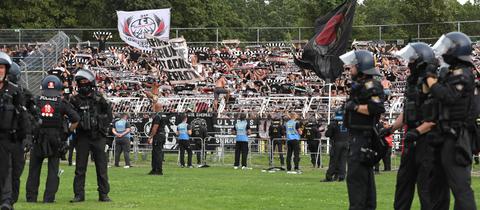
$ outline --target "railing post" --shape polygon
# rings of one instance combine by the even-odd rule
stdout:
[[[219,28],[216,28],[216,45],[215,43],[216,48],[218,48],[219,40]]]
[[[459,22],[457,22],[457,31],[460,32],[461,30],[461,23]]]
[[[20,49],[21,41],[21,29],[19,29],[18,32],[19,33],[18,36],[18,45],[20,46],[18,46]]]
[[[299,26],[298,31],[298,42],[300,42],[301,38],[301,29]]]
[[[260,28],[257,28],[257,40],[256,38],[257,42],[256,40],[257,43],[255,44],[259,44],[260,34]]]
[[[382,40],[382,26],[379,26],[379,40]]]
[[[417,24],[417,41],[421,40],[420,39],[420,24]]]

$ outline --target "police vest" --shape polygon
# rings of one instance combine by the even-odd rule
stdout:
[[[377,81],[373,79],[366,79],[368,80],[363,80],[356,83],[352,84],[352,88],[350,98],[349,100],[355,100],[356,104],[363,105],[367,104],[370,102],[379,103],[383,103],[382,99],[375,95],[381,94],[382,88],[381,84]],[[347,128],[365,130],[371,130],[378,120],[380,116],[367,115],[361,114],[355,111],[349,111],[347,110],[345,114],[344,121]]]
[[[63,128],[63,124],[64,118],[63,114],[61,112],[62,107],[63,109],[61,102],[62,99],[59,97],[54,97],[40,96],[38,102],[38,106],[40,109],[41,124],[40,127],[43,128]]]
[[[416,84],[411,83],[409,82],[406,87],[403,114],[404,112],[404,123],[409,127],[414,128],[420,125],[420,124],[422,120],[422,111],[427,111],[429,110],[424,110],[422,109],[427,109],[427,106],[422,106],[423,103],[421,99],[421,94],[419,89]],[[428,108],[432,108],[434,107],[430,107]]]
[[[188,129],[188,124],[186,123],[182,123],[177,126],[178,133],[179,131],[179,137],[178,135],[179,140],[189,140]]]
[[[282,136],[282,128],[281,121],[277,120],[273,121],[272,121],[271,125],[269,126],[271,126],[271,130],[270,137],[273,138],[281,138]]]
[[[460,68],[450,67],[451,68],[449,72],[443,82],[447,87],[451,88],[451,91],[456,92],[461,92],[462,94],[460,98],[456,100],[454,104],[440,104],[439,119],[440,121],[453,122],[464,122],[470,117],[469,114],[471,114],[471,102],[474,92],[474,80],[471,67]]]
[[[17,129],[16,117],[16,108],[14,104],[14,97],[17,97],[18,94],[20,94],[18,88],[14,85],[10,83],[5,83],[6,86],[4,91],[0,94],[0,130],[13,130]]]
[[[293,120],[291,120],[287,122],[285,126],[286,128],[286,134],[287,140],[300,140],[300,136],[296,128],[297,122]]]
[[[116,129],[117,133],[122,133],[126,131],[127,127],[126,128],[127,122],[127,121],[123,119],[119,119],[121,120],[116,121],[114,127],[115,125],[115,131]],[[126,138],[130,138],[132,134],[128,133],[127,134],[123,136]]]
[[[98,128],[98,121],[96,115],[96,110],[95,104],[93,98],[82,97],[79,95],[77,95],[72,98],[72,103],[75,107],[76,110],[80,117],[79,126],[78,126],[80,130],[94,130]]]
[[[235,124],[236,134],[236,141],[248,142],[247,130],[247,126],[248,122],[246,121],[240,121]]]

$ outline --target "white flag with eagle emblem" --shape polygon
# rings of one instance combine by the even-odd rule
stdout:
[[[159,39],[165,40],[169,41],[170,19],[171,15],[170,8],[165,9],[148,10],[134,11],[117,11],[118,21],[118,28],[121,39],[131,46],[141,49],[146,50],[151,50],[146,37],[149,36],[153,36]]]

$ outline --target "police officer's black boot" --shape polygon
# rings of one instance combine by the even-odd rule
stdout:
[[[99,201],[102,202],[111,202],[112,201],[108,196],[107,194],[99,194]]]
[[[75,196],[71,201],[70,199],[70,203],[84,202],[85,200],[84,196]]]

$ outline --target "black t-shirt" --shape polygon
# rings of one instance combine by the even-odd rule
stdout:
[[[152,129],[154,125],[158,125],[157,133],[154,135],[158,135],[160,133],[164,133],[165,131],[165,124],[166,116],[164,115],[158,114],[157,113],[153,119],[152,125]]]
[[[273,122],[272,120],[269,130],[269,136],[272,138],[281,138],[283,134],[283,127],[282,122],[278,120],[274,120]]]
[[[208,54],[204,52],[197,52],[196,55],[197,53],[198,60],[203,61],[208,59]]]
[[[318,138],[318,125],[314,123],[309,123],[305,125],[303,135],[307,140],[313,140]]]
[[[132,52],[131,54],[130,52],[130,59],[134,61],[138,61],[138,58],[142,55],[136,52]]]
[[[390,82],[394,82],[396,79],[396,77],[391,70],[386,70],[384,73],[387,80],[392,81]]]

